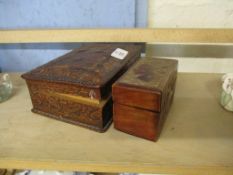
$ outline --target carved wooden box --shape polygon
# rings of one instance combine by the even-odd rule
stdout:
[[[141,47],[140,45],[130,44],[93,44],[84,46],[35,69],[21,76],[26,80],[30,94],[33,106],[32,111],[40,114],[60,120],[92,129],[101,132],[105,131],[111,123],[112,119],[112,110],[111,87],[114,81],[120,76],[140,57]],[[128,55],[122,60],[112,57],[111,54],[116,48],[121,48],[128,51]]]
[[[158,137],[162,127],[164,121],[172,101],[175,89],[175,85],[177,74],[177,60],[150,58],[142,58],[134,65],[117,81],[113,85],[113,93],[112,91],[114,106],[114,116],[113,114],[114,126],[115,128],[122,131],[136,136],[155,141]]]

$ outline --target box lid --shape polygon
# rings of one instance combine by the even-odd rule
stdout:
[[[132,57],[139,57],[141,50],[141,46],[134,44],[89,44],[73,51],[67,54],[38,67],[31,71],[22,75],[22,77],[26,79],[47,81],[59,83],[74,84],[86,87],[94,88],[98,88],[102,87],[106,84],[120,71],[131,61]],[[118,59],[111,56],[111,54],[116,48],[120,48],[128,51],[128,55],[123,59]]]
[[[114,103],[117,103],[126,105],[150,110],[159,112],[161,111],[161,107],[163,103],[163,99],[167,99],[170,92],[174,87],[177,73],[177,64],[178,64],[177,60],[165,59],[151,58],[147,57],[141,59],[126,72],[118,81],[114,83],[112,93]]]

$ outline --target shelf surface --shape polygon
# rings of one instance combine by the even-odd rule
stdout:
[[[101,28],[103,29],[38,29],[4,30],[0,30],[0,43],[41,43],[74,42],[145,42],[168,43],[233,43],[233,29],[226,29],[222,28],[216,29],[194,29],[188,28],[184,29],[180,28],[140,28],[118,29],[107,29]]]
[[[0,168],[35,169],[66,170],[71,170],[95,172],[134,172],[147,173],[206,174],[207,172],[211,174],[233,174],[233,113],[225,111],[219,104],[219,99],[221,83],[220,78],[222,74],[183,74],[179,73],[174,100],[158,142],[152,142],[126,134],[116,130],[112,126],[104,133],[99,133],[77,126],[65,123],[35,114],[30,111],[32,107],[28,91],[25,82],[16,74],[11,75],[14,85],[14,95],[7,101],[0,103]]]

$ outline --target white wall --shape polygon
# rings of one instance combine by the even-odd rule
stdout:
[[[183,28],[233,28],[233,0],[150,0],[149,5],[149,27],[168,28],[174,27]]]
[[[233,0],[149,0],[149,15],[148,19],[149,27],[156,28],[233,28]],[[189,47],[189,50],[180,50],[181,53],[179,57],[169,57],[172,58],[179,58],[179,72],[214,72],[218,73],[233,72],[233,55],[230,55],[229,58],[220,58],[216,59],[216,57],[207,58],[203,58],[199,56],[198,58],[191,57],[187,58],[181,54],[186,55],[187,52],[193,51]],[[206,47],[206,50],[200,50],[200,55],[204,55],[206,52],[210,53],[215,51],[210,48]],[[167,52],[174,53],[173,44],[171,47],[167,47]],[[226,47],[225,51],[228,52],[228,48]],[[195,50],[195,46],[193,46],[193,50]]]

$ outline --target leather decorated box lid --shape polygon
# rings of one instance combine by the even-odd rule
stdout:
[[[119,72],[126,70],[130,65],[136,61],[136,58],[140,58],[141,49],[141,45],[133,44],[89,44],[76,49],[65,55],[51,61],[29,72],[22,75],[23,78],[27,80],[38,80],[57,83],[77,85],[83,87],[99,89],[102,88],[104,89],[107,84],[111,87],[111,82],[115,76],[119,76]],[[124,59],[118,59],[111,56],[112,52],[118,48],[120,48],[128,51],[128,53]]]
[[[149,110],[159,112],[161,112],[161,107],[162,109],[166,102],[167,104],[166,100],[170,100],[170,96],[174,94],[175,83],[177,74],[177,70],[178,60],[165,59],[153,58],[145,57],[147,58],[142,58],[136,63],[118,80],[113,84],[112,94],[114,103],[117,103]]]

